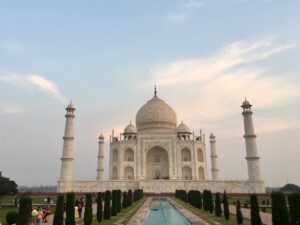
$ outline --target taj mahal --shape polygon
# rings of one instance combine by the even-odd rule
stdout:
[[[216,144],[216,137],[212,132],[209,136],[209,144],[210,156],[206,154],[207,149],[206,138],[202,131],[196,136],[182,120],[178,125],[176,111],[159,97],[155,87],[154,96],[141,107],[136,114],[135,125],[131,122],[120,136],[115,136],[113,131],[109,139],[109,155],[104,155],[104,136],[100,135],[98,139],[99,146],[97,159],[96,180],[73,180],[73,127],[75,115],[75,106],[71,103],[66,107],[66,122],[63,149],[61,160],[61,172],[57,187],[59,192],[96,192],[117,189],[125,190],[142,188],[146,193],[174,193],[176,189],[199,190],[209,189],[214,192],[221,192],[225,190],[230,193],[265,193],[264,182],[261,177],[260,172],[259,156],[256,141],[252,117],[252,105],[245,99],[241,107],[244,121],[245,157],[248,168],[248,180],[223,180],[219,175],[218,158]],[[104,179],[104,158],[109,159],[109,180]],[[207,161],[209,157],[211,161],[211,168],[207,169]],[[210,171],[211,179],[207,178]]]

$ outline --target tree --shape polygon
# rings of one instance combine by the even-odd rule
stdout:
[[[9,194],[10,195],[16,194],[18,192],[17,189],[17,183],[16,185],[15,181],[8,179],[10,178],[3,177],[1,171],[0,173],[0,200],[1,198],[1,197]]]
[[[271,196],[272,200],[272,219],[273,225],[283,225],[281,224],[289,225],[289,218],[286,201],[285,195],[281,192],[273,192]]]
[[[55,212],[53,221],[53,225],[63,225],[64,219],[63,220],[64,210],[64,197],[63,195],[59,195],[57,199]]]
[[[208,190],[204,190],[203,193],[203,207],[204,211],[209,211],[209,191]]]
[[[105,196],[104,211],[104,219],[106,220],[110,219],[111,214],[110,209],[111,196],[111,192],[108,190],[107,189]]]
[[[123,208],[127,208],[128,206],[128,202],[127,204],[128,198],[128,196],[126,191],[124,191],[123,194],[122,206]]]
[[[223,195],[223,202],[224,216],[226,220],[229,220],[230,216],[229,207],[227,195],[225,190],[224,192]]]
[[[212,195],[211,191],[208,191],[208,202],[209,212],[212,213],[213,213],[214,209],[213,195]]]
[[[300,220],[300,193],[292,193],[288,195],[289,211],[291,223],[293,225],[297,222],[296,221]]]
[[[86,197],[85,209],[84,214],[84,225],[91,225],[93,220],[92,205],[92,196],[91,194],[87,194]]]
[[[215,214],[218,218],[219,217],[222,215],[221,200],[220,197],[220,193],[218,193],[220,192],[216,193],[215,202]]]
[[[97,200],[96,198],[97,204],[97,216],[96,214],[97,218],[97,221],[100,223],[102,220],[103,215],[101,214],[103,214],[102,210],[103,212],[102,205],[102,196],[100,192],[99,192],[97,196]]]
[[[30,224],[30,220],[32,207],[32,199],[27,197],[24,197],[20,199],[19,213],[18,222],[17,220],[17,225],[28,225]]]
[[[132,194],[132,190],[129,190],[128,193],[128,206],[131,206],[132,204],[132,198],[133,198]]]
[[[111,212],[111,216],[116,216],[117,214],[117,192],[118,191],[114,190],[112,192],[112,203]]]
[[[74,193],[67,193],[66,200],[66,218],[65,225],[75,225],[75,212],[74,208],[75,204],[75,198]]]
[[[122,193],[121,190],[117,190],[117,211],[118,213],[121,212],[122,204],[121,197]]]
[[[261,217],[260,216],[259,211],[259,207],[257,197],[255,194],[253,194],[250,196],[251,208],[251,225],[262,225]]]
[[[18,214],[19,216],[18,212],[14,211],[9,211],[6,215],[6,220],[7,224],[12,225],[10,224],[15,224],[18,220]]]
[[[237,224],[239,224],[239,225],[243,223],[243,215],[242,215],[240,202],[241,201],[237,200],[236,207],[236,216]]]

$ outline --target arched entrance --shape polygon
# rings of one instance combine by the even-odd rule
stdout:
[[[147,152],[146,159],[146,165],[147,163],[146,170],[146,175],[148,180],[159,179],[169,179],[169,167],[168,154],[166,150],[158,146],[155,146]]]

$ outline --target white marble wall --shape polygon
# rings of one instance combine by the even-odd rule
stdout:
[[[140,188],[144,190],[145,193],[174,193],[176,189],[194,190],[198,190],[202,191],[206,189],[210,190],[213,192],[222,192],[225,190],[229,193],[265,193],[264,182],[255,183],[251,183],[248,181],[195,181],[173,180],[162,180],[140,181],[117,181],[119,180],[111,181],[81,180],[83,181],[73,181],[71,185],[73,192],[102,192],[108,190],[119,189],[123,191],[126,191],[130,189],[136,189]],[[58,192],[66,192],[71,190],[65,188],[69,186],[66,182],[60,181],[58,183]]]

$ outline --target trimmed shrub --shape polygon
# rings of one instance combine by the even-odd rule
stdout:
[[[133,195],[132,194],[132,190],[129,190],[128,193],[128,206],[131,206],[132,204]]]
[[[111,196],[111,192],[108,190],[107,189],[105,196],[104,211],[104,219],[106,220],[110,219],[111,214],[110,210]]]
[[[208,190],[204,190],[203,193],[203,207],[204,211],[209,211],[209,191]]]
[[[292,193],[288,195],[289,210],[290,220],[292,225],[296,224],[296,222],[300,220],[300,193]]]
[[[30,220],[32,207],[32,199],[27,197],[24,197],[20,199],[19,211],[19,215],[17,223],[17,225],[26,225],[30,224]]]
[[[96,213],[97,221],[100,223],[102,221],[103,213],[103,208],[102,210],[103,206],[102,199],[102,194],[99,192],[97,196],[97,200],[96,198],[97,204],[97,215]]]
[[[239,225],[243,223],[243,214],[242,216],[240,201],[238,200],[236,204],[236,220],[238,225],[239,223]]]
[[[112,203],[111,212],[111,216],[116,216],[117,214],[117,192],[118,191],[114,190],[112,192]]]
[[[209,208],[209,212],[212,213],[214,212],[214,207],[213,196],[211,192],[212,191],[208,191],[208,202],[209,206],[208,204]]]
[[[230,216],[229,207],[227,195],[225,190],[223,194],[223,200],[222,198],[223,204],[224,214],[224,218],[227,220],[229,220]]]
[[[251,225],[262,225],[261,217],[260,216],[259,211],[259,207],[257,197],[255,194],[253,194],[250,196],[251,208]]]
[[[14,224],[16,223],[18,219],[18,215],[20,215],[15,211],[9,211],[6,215],[6,220],[7,224],[12,225],[10,224]]]
[[[220,195],[219,191],[217,194],[216,192],[215,203],[215,214],[217,217],[221,217],[222,213],[221,202]]]
[[[281,224],[289,225],[289,219],[286,201],[285,195],[283,193],[279,192],[273,192],[271,196],[272,198],[272,219],[273,225],[283,225]]]
[[[66,197],[66,218],[65,225],[75,225],[75,212],[74,208],[75,204],[75,198],[74,193],[68,193]]]
[[[92,196],[91,194],[87,194],[86,197],[85,209],[84,214],[84,225],[91,225],[93,220],[92,203]]]
[[[53,225],[63,225],[64,221],[64,197],[63,195],[59,195],[57,199],[55,212],[53,221]]]
[[[127,204],[128,198],[128,196],[126,191],[124,192],[123,193],[122,208],[127,208],[128,206],[128,202]]]

